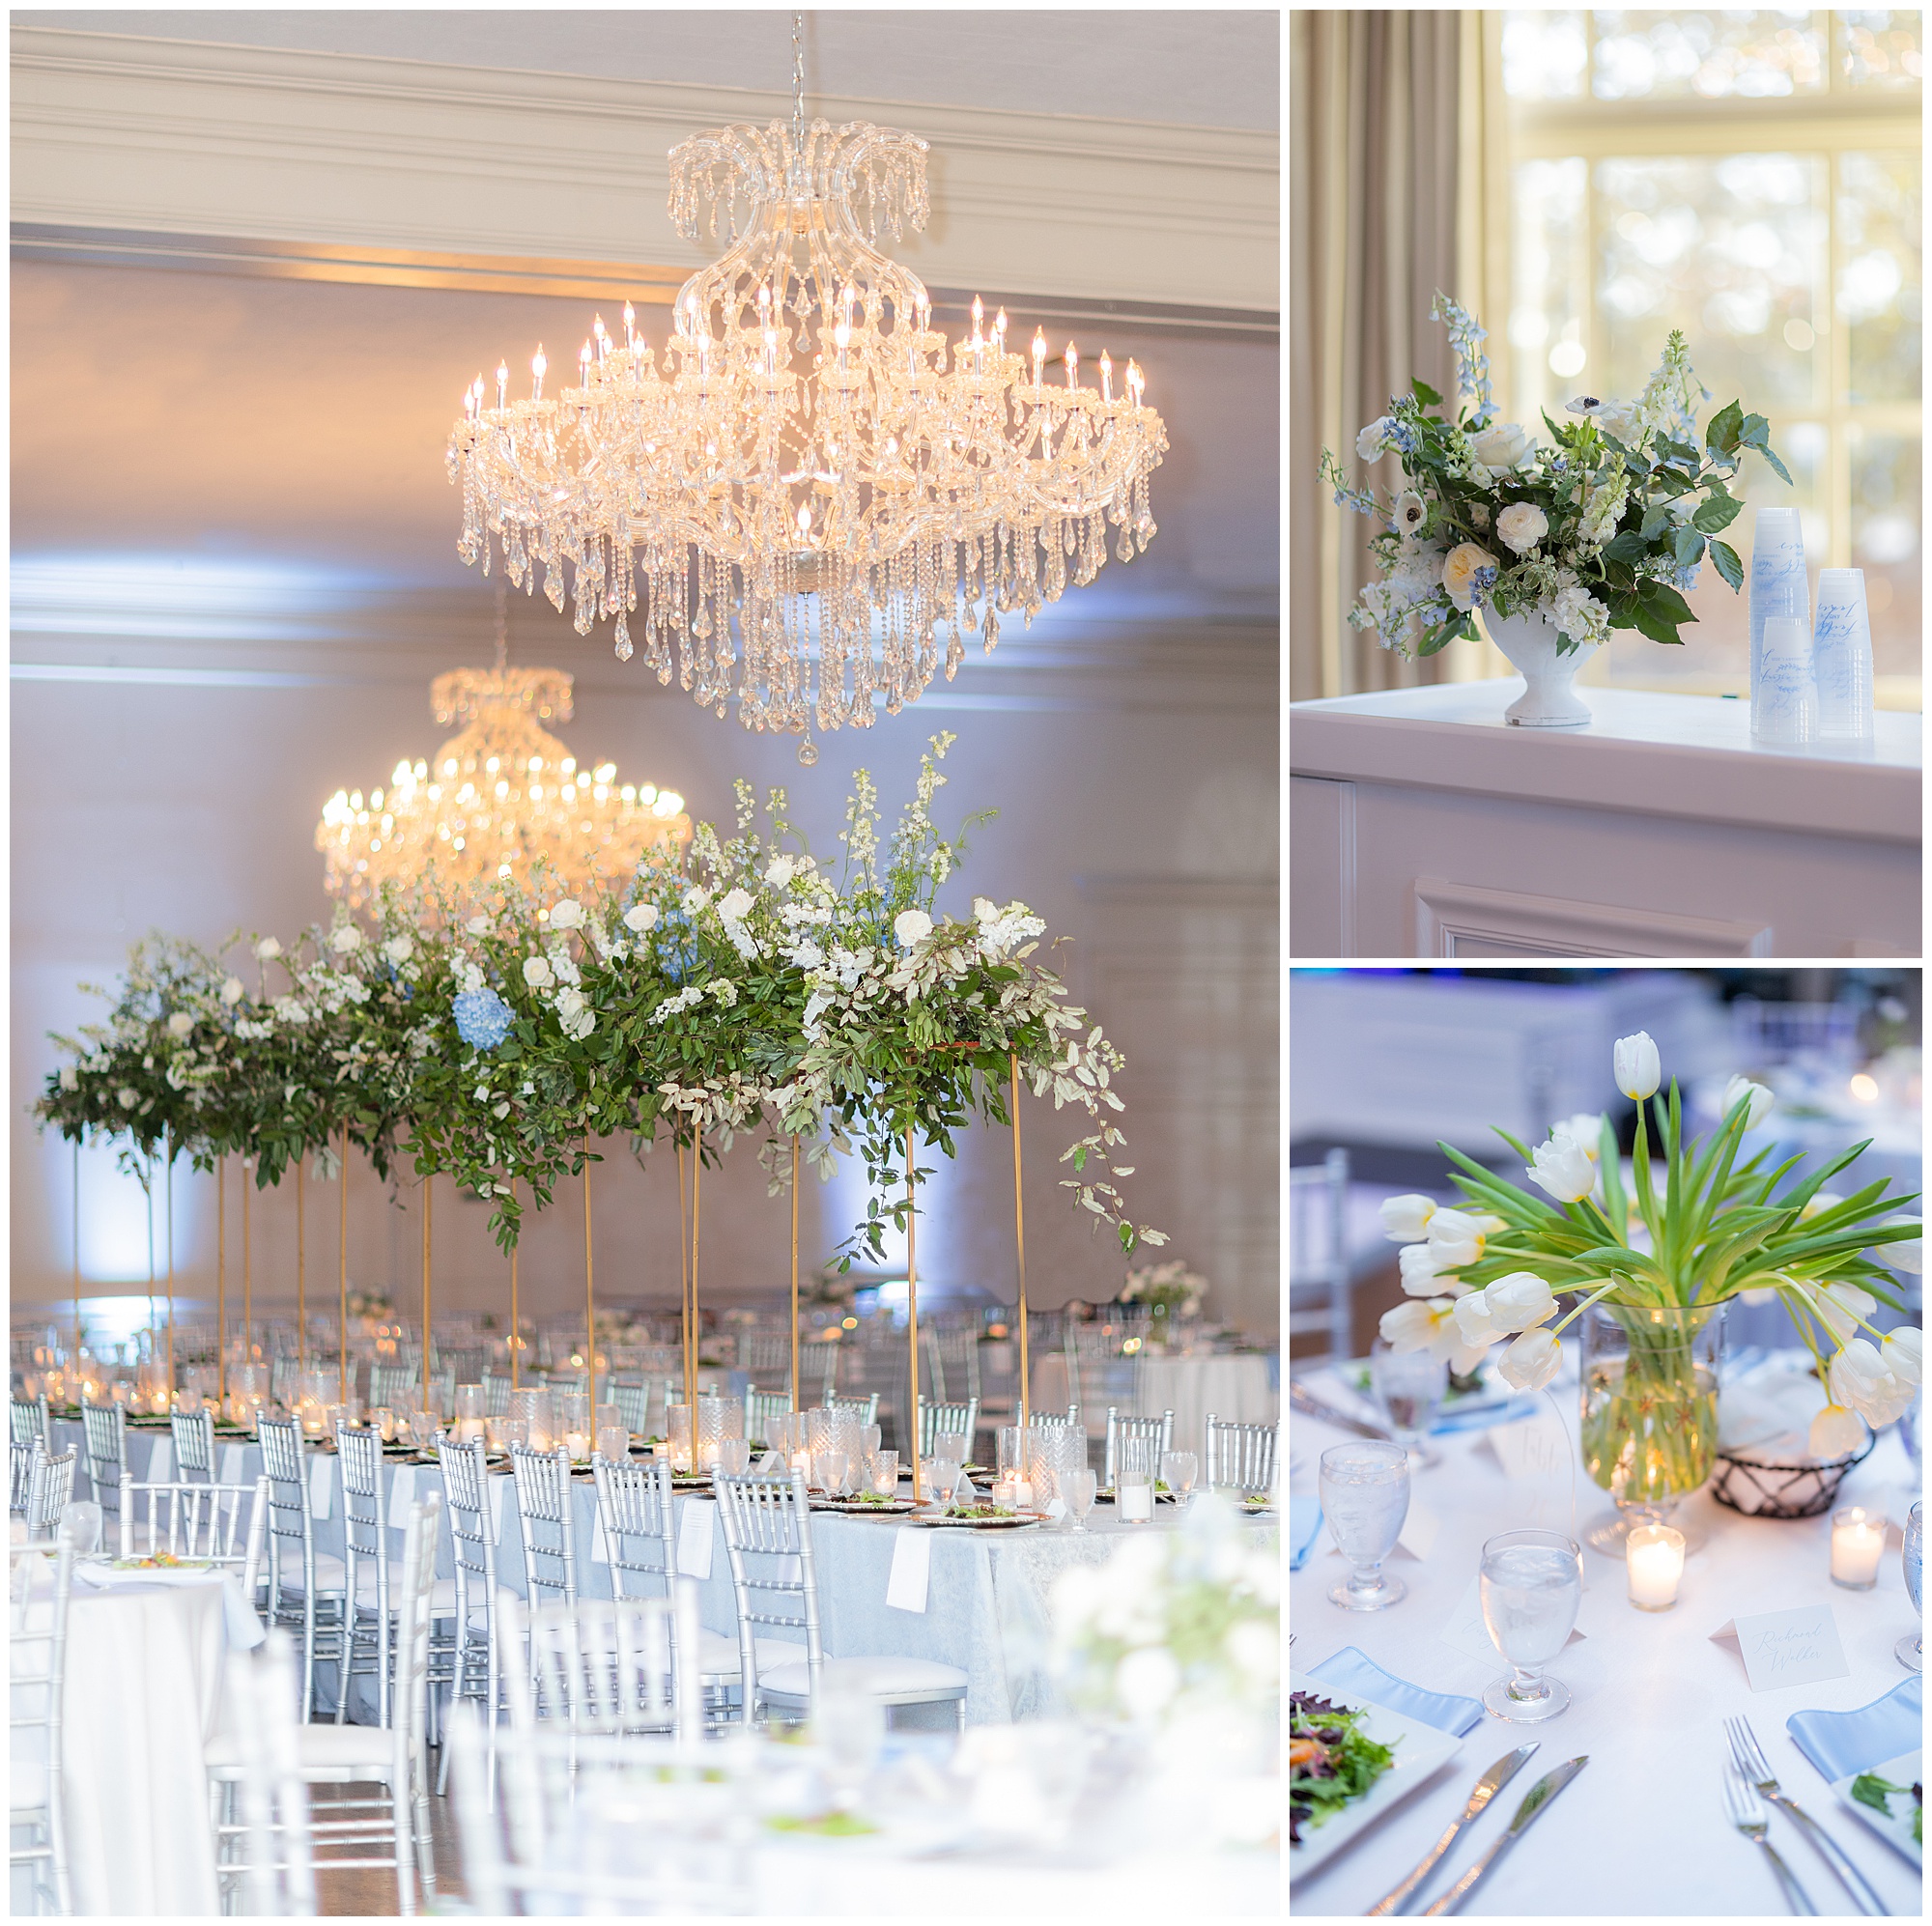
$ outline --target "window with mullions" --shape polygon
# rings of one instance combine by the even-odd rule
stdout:
[[[1624,399],[1638,393],[1671,328],[1682,327],[1713,408],[1736,398],[1767,417],[1795,489],[1748,457],[1739,480],[1748,507],[1732,541],[1747,553],[1753,506],[1796,502],[1812,566],[1864,569],[1882,702],[1918,706],[1921,595],[1920,14],[1916,11],[1505,11],[1500,16],[1500,75],[1509,105],[1507,319],[1491,343],[1511,416],[1531,425],[1581,390]],[[1641,686],[1744,694],[1748,660],[1743,605],[1707,566],[1689,599],[1701,621],[1679,653],[1619,632],[1600,663],[1602,679]]]

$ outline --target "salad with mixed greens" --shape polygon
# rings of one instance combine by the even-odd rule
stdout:
[[[1891,1784],[1874,1773],[1867,1772],[1857,1776],[1851,1788],[1851,1798],[1876,1809],[1889,1819],[1889,1797],[1909,1793],[1915,1801],[1912,1818],[1913,1838],[1922,1846],[1922,1783],[1915,1783],[1909,1787]]]
[[[1302,1690],[1291,1693],[1289,1756],[1290,1833],[1292,1845],[1301,1843],[1303,1825],[1312,1829],[1324,1824],[1346,1804],[1366,1795],[1394,1763],[1392,1749],[1370,1739],[1358,1729],[1367,1712],[1341,1707]]]

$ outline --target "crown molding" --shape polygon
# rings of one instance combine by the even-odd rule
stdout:
[[[775,92],[601,79],[14,26],[13,30],[13,218],[36,226],[280,241],[421,256],[641,264],[667,282],[694,269],[716,250],[683,241],[667,214],[668,149],[684,136],[725,122],[783,118],[790,101]],[[895,256],[938,289],[1242,311],[1268,322],[1279,306],[1279,139],[1271,133],[940,105],[827,98],[816,104],[827,119],[906,124],[929,141],[933,217],[925,233],[892,244]]]

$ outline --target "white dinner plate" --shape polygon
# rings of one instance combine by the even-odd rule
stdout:
[[[1290,1671],[1290,1690],[1310,1692],[1334,1704],[1370,1714],[1358,1729],[1377,1742],[1393,1748],[1393,1763],[1363,1799],[1333,1815],[1323,1825],[1306,1830],[1301,1842],[1290,1847],[1290,1879],[1314,1871],[1366,1830],[1374,1827],[1462,1749],[1463,1740],[1378,1705],[1363,1696],[1335,1687],[1318,1678]]]
[[[1912,1817],[1916,1805],[1909,1789],[1914,1783],[1922,1783],[1922,1750],[1913,1750],[1872,1770],[1880,1778],[1908,1790],[1888,1798],[1889,1817],[1852,1797],[1852,1786],[1858,1774],[1848,1775],[1833,1783],[1833,1790],[1842,1804],[1851,1812],[1917,1866],[1922,1868],[1922,1848],[1913,1837]]]

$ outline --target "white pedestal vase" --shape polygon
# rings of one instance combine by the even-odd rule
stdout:
[[[1582,645],[1559,651],[1559,632],[1548,618],[1539,614],[1499,615],[1492,609],[1484,609],[1481,620],[1489,637],[1523,677],[1526,691],[1505,713],[1512,725],[1544,728],[1586,726],[1593,719],[1592,712],[1572,687],[1574,676],[1588,659],[1590,648]]]

